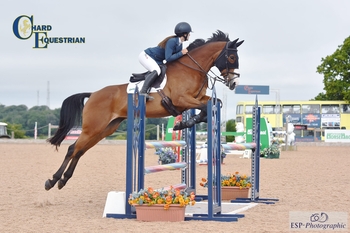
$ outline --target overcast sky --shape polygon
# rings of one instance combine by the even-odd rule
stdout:
[[[269,85],[271,89],[279,90],[281,100],[310,100],[323,90],[323,77],[316,72],[316,67],[321,64],[321,59],[333,53],[350,33],[350,0],[304,0],[282,1],[275,0],[255,1],[218,0],[186,1],[181,0],[171,1],[162,0],[136,1],[86,1],[79,0],[73,1],[63,0],[59,1],[27,0],[1,0],[0,5],[0,104],[7,106],[24,104],[30,108],[37,105],[48,105],[52,109],[59,108],[63,100],[70,95],[81,92],[93,92],[109,85],[126,83],[131,73],[145,71],[138,61],[138,54],[147,47],[155,46],[165,37],[173,34],[174,27],[178,22],[185,21],[191,24],[193,31],[190,42],[197,38],[207,39],[218,29],[228,33],[231,40],[238,38],[246,41],[239,47],[241,84],[258,85]],[[47,49],[33,49],[35,42],[34,34],[28,40],[20,40],[15,36],[12,28],[15,19],[21,15],[33,16],[35,25],[51,25],[52,29],[47,33],[49,37],[85,37],[85,44],[49,44]],[[221,84],[217,84],[218,97],[223,99],[226,94],[226,117],[231,120],[235,114],[235,107],[238,101],[255,100],[255,95],[238,95]],[[268,96],[258,96],[262,100],[275,100],[275,91]],[[48,82],[50,94],[48,99]]]

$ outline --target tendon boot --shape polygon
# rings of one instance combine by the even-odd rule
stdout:
[[[158,74],[156,70],[154,70],[146,76],[142,89],[140,90],[140,94],[141,94],[145,95],[147,100],[153,100],[154,98],[152,96],[148,95],[151,88],[151,86],[158,77]]]

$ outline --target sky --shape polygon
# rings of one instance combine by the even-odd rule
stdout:
[[[333,53],[350,34],[350,0],[295,0],[291,1],[265,0],[238,1],[234,0],[169,1],[165,0],[127,1],[102,0],[98,1],[80,0],[71,1],[65,0],[58,1],[28,0],[1,0],[0,7],[0,104],[7,106],[24,104],[29,108],[38,105],[48,105],[51,109],[60,108],[64,99],[73,94],[83,92],[93,92],[109,85],[122,84],[128,82],[131,73],[140,73],[146,71],[138,61],[138,54],[146,48],[155,46],[164,38],[173,34],[174,27],[179,22],[185,21],[191,24],[193,32],[187,45],[197,38],[208,39],[218,29],[228,34],[231,40],[238,38],[245,41],[238,49],[240,65],[240,85],[266,85],[270,87],[270,95],[258,95],[259,100],[275,100],[277,95],[283,100],[310,100],[323,91],[323,76],[315,71],[321,63],[321,59]],[[35,34],[27,39],[20,39],[15,36],[13,25],[16,18],[23,15],[29,17],[33,16],[33,25],[52,26],[47,33],[47,37],[72,37],[85,38],[85,43],[50,43],[47,48],[35,48]],[[255,100],[255,96],[236,94],[221,83],[216,83],[217,96],[225,101],[224,118],[233,119],[236,113],[237,102]],[[212,68],[215,73],[219,74],[216,68]]]

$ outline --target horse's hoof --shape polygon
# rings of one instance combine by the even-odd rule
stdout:
[[[45,190],[47,190],[47,191],[51,189],[53,187],[50,182],[50,180],[47,180],[45,183]]]
[[[58,187],[59,191],[61,189],[66,185],[62,182],[64,181],[59,180],[58,183]]]
[[[174,125],[173,130],[181,130],[185,128],[186,128],[186,124],[184,122],[180,121],[181,122],[177,122],[175,126]]]
[[[181,126],[181,122],[180,122],[176,123],[176,124],[173,128],[174,131],[181,130],[182,130]]]

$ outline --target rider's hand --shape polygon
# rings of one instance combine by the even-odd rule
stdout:
[[[182,49],[182,54],[184,55],[188,53],[188,51],[185,47],[185,49]]]

